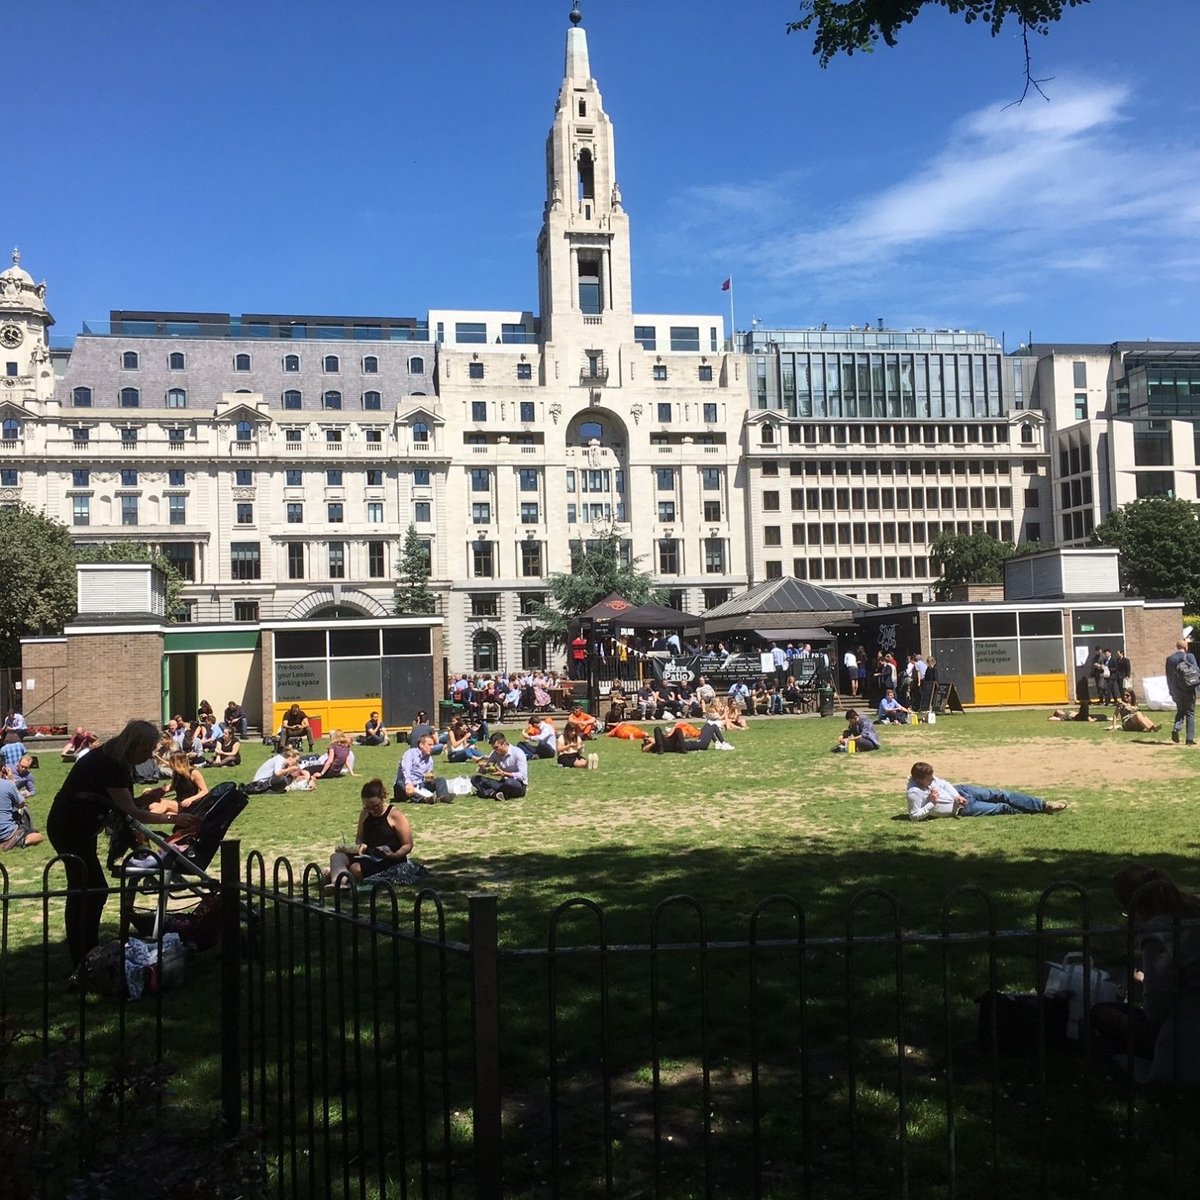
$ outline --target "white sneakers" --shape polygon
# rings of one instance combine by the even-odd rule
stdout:
[[[599,763],[599,757],[597,753],[593,752],[588,754],[587,758],[588,770],[594,770],[598,769]]]

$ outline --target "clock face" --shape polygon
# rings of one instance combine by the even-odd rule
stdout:
[[[8,324],[0,328],[0,343],[6,348],[12,349],[20,345],[23,339],[23,332],[19,326],[12,324]]]

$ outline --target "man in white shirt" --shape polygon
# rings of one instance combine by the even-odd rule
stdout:
[[[492,752],[482,765],[479,773],[472,777],[472,786],[478,796],[499,800],[523,797],[526,793],[528,782],[528,760],[520,750],[510,746],[504,733],[494,733],[491,738]]]
[[[951,784],[935,775],[932,764],[917,761],[912,767],[906,789],[910,820],[917,821],[938,817],[1009,815],[1020,813],[1057,813],[1068,807],[1065,801],[1048,802],[1040,798],[1017,792],[967,784]]]

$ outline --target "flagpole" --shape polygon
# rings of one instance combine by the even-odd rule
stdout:
[[[735,341],[736,337],[736,324],[734,316],[734,291],[733,276],[729,275],[729,282],[730,324],[730,344],[735,353],[737,349]]]

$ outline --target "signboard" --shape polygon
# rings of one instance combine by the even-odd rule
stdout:
[[[696,683],[701,674],[718,691],[725,689],[735,682],[751,684],[764,674],[759,653],[750,653],[719,655],[712,653],[704,653],[669,658],[649,657],[656,679],[664,684]]]
[[[324,700],[328,698],[328,668],[325,660],[297,660],[293,661],[277,661],[275,665],[275,695],[278,702],[285,702],[295,700]]]
[[[928,707],[937,714],[944,714],[951,712],[964,713],[965,711],[959,699],[955,685],[952,681],[942,682],[938,681],[935,685]]]

